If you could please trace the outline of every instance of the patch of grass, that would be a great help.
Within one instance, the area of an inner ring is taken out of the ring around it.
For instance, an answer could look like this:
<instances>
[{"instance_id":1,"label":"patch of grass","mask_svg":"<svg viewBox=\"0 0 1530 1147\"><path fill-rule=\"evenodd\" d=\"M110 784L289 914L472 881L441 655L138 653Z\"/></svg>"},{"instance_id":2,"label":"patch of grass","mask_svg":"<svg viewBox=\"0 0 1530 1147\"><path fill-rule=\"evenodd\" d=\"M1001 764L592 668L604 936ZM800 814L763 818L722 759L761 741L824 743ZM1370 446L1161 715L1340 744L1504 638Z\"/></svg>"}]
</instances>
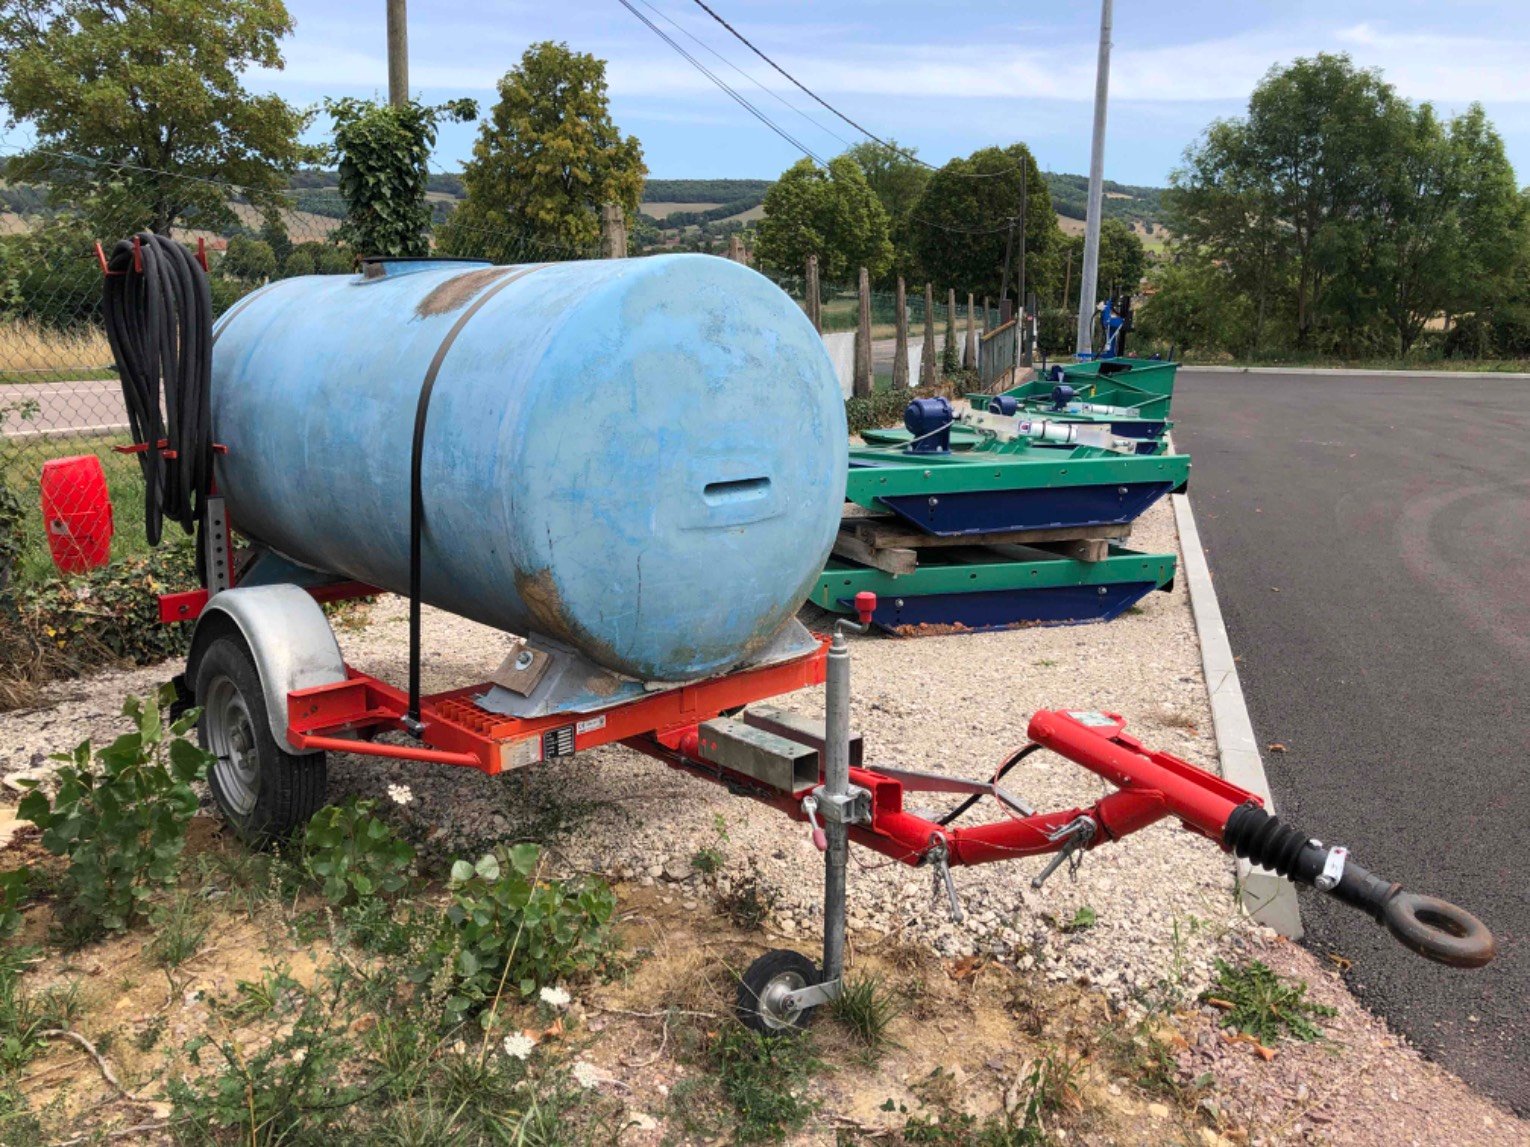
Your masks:
<instances>
[{"instance_id":1,"label":"patch of grass","mask_svg":"<svg viewBox=\"0 0 1530 1147\"><path fill-rule=\"evenodd\" d=\"M737 1024L728 1024L719 1034L712 1047L713 1059L723 1093L734 1111L736 1142L780 1141L805 1121L816 1106L805 1094L810 1074L823 1066L815 1057L810 1038L768 1038Z\"/></svg>"},{"instance_id":2,"label":"patch of grass","mask_svg":"<svg viewBox=\"0 0 1530 1147\"><path fill-rule=\"evenodd\" d=\"M199 951L211 926L211 920L204 902L198 896L179 893L151 913L154 935L149 944L149 953L156 964L169 968L178 967Z\"/></svg>"},{"instance_id":3,"label":"patch of grass","mask_svg":"<svg viewBox=\"0 0 1530 1147\"><path fill-rule=\"evenodd\" d=\"M1283 979L1258 959L1237 967L1219 958L1215 962L1216 982L1201 995L1201 1000L1222 1009L1221 1026L1238 1029L1265 1044L1273 1043L1283 1034L1308 1043L1322 1037L1322 1029L1313 1021L1336 1015L1336 1009L1307 1000L1308 984Z\"/></svg>"},{"instance_id":4,"label":"patch of grass","mask_svg":"<svg viewBox=\"0 0 1530 1147\"><path fill-rule=\"evenodd\" d=\"M27 320L0 323L0 384L11 383L64 381L82 378L111 378L115 376L112 353L103 329L85 326L63 329L46 326Z\"/></svg>"},{"instance_id":5,"label":"patch of grass","mask_svg":"<svg viewBox=\"0 0 1530 1147\"><path fill-rule=\"evenodd\" d=\"M902 1142L923 1147L1045 1147L1055 1141L1045 1125L1046 1116L1078 1105L1076 1078L1084 1061L1046 1056L1035 1062L1018 1087L1014 1104L982 1121L962 1107L950 1073L938 1067L913 1087L932 1114L910 1116L901 1132ZM894 1111L893 1100L888 1100L883 1110Z\"/></svg>"},{"instance_id":6,"label":"patch of grass","mask_svg":"<svg viewBox=\"0 0 1530 1147\"><path fill-rule=\"evenodd\" d=\"M26 1065L42 1047L41 1032L51 1029L68 1028L79 1014L81 1006L77 984L72 982L32 993L23 989L20 961L0 963L0 1074L8 1075Z\"/></svg>"},{"instance_id":7,"label":"patch of grass","mask_svg":"<svg viewBox=\"0 0 1530 1147\"><path fill-rule=\"evenodd\" d=\"M845 978L840 995L829 1006L830 1014L842 1025L871 1053L879 1052L890 1044L889 1028L901 1011L896 996L881 975L871 974Z\"/></svg>"}]
</instances>

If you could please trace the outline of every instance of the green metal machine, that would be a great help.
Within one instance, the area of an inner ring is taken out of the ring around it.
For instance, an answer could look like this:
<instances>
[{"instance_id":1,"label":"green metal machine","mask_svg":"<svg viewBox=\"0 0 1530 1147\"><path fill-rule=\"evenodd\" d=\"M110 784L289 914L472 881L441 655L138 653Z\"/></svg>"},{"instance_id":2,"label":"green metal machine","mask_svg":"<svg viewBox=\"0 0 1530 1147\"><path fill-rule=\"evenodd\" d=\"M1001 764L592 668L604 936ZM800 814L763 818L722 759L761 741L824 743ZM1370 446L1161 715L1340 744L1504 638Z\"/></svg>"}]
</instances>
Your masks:
<instances>
[{"instance_id":1,"label":"green metal machine","mask_svg":"<svg viewBox=\"0 0 1530 1147\"><path fill-rule=\"evenodd\" d=\"M1188 483L1189 459L1179 455L1139 453L1137 440L1118 436L1109 424L1022 417L968 409L958 412L944 399L916 399L907 409L902 443L851 449L847 482L847 510L831 560L813 589L812 600L826 609L847 612L860 590L878 594L876 625L901 633L1102 620L1116 616L1153 589L1171 586L1175 570L1174 555L1144 555L1115 544L1149 506ZM958 430L975 436L969 449L954 450Z\"/></svg>"},{"instance_id":2,"label":"green metal machine","mask_svg":"<svg viewBox=\"0 0 1530 1147\"><path fill-rule=\"evenodd\" d=\"M1140 453L1161 453L1165 448L1177 363L1156 360L1114 358L1081 363L1053 365L1045 377L1029 381L995 394L970 394L965 397L973 409L1010 415L1019 414L1059 421L1109 425L1117 436L1137 439ZM871 445L904 445L912 437L904 428L870 430L862 436ZM953 427L952 449L969 449L981 442L983 437L966 427Z\"/></svg>"}]
</instances>

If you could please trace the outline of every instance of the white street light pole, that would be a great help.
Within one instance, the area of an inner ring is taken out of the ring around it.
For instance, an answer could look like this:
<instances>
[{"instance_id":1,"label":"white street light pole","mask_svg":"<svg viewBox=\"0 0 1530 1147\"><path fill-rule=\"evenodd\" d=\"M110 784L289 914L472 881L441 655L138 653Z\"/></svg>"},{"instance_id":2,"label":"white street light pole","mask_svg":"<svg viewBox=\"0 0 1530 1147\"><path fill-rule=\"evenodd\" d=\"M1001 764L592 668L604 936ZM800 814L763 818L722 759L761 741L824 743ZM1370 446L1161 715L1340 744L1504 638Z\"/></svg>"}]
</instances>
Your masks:
<instances>
[{"instance_id":1,"label":"white street light pole","mask_svg":"<svg viewBox=\"0 0 1530 1147\"><path fill-rule=\"evenodd\" d=\"M1081 355L1092 354L1092 334L1098 273L1103 183L1104 149L1108 96L1113 0L1102 0L1092 145L1084 253L1077 322L1077 352Z\"/></svg>"}]
</instances>

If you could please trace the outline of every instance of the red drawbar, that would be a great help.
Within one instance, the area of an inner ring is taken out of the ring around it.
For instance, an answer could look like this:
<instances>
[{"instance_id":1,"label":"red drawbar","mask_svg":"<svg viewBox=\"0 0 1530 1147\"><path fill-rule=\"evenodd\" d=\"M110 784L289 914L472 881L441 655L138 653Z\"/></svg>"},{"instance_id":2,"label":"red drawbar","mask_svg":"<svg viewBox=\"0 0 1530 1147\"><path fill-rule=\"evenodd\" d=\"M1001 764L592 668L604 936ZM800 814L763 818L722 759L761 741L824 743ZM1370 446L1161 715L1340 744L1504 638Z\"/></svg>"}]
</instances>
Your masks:
<instances>
[{"instance_id":1,"label":"red drawbar","mask_svg":"<svg viewBox=\"0 0 1530 1147\"><path fill-rule=\"evenodd\" d=\"M96 455L83 455L50 460L44 463L41 478L41 510L53 563L63 574L80 574L107 564L114 530L112 507L103 467Z\"/></svg>"}]
</instances>

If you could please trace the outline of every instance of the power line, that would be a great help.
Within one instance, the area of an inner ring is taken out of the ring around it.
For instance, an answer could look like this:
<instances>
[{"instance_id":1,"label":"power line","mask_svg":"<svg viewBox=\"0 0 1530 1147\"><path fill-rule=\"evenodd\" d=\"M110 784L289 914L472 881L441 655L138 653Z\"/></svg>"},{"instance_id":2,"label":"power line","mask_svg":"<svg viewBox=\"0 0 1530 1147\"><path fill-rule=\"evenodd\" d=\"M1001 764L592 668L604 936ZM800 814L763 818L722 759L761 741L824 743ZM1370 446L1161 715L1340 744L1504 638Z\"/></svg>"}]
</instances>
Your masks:
<instances>
[{"instance_id":1,"label":"power line","mask_svg":"<svg viewBox=\"0 0 1530 1147\"><path fill-rule=\"evenodd\" d=\"M692 1L762 60L801 91L838 118L882 147L930 170L938 170L935 166L920 158L915 154L881 138L830 104L794 77L767 55L703 0ZM950 173L968 178L995 178L1019 170L1018 165L998 172L972 173Z\"/></svg>"},{"instance_id":2,"label":"power line","mask_svg":"<svg viewBox=\"0 0 1530 1147\"><path fill-rule=\"evenodd\" d=\"M829 164L711 71L663 30L641 12L628 0L617 1L676 52L757 119L821 167L827 169ZM1016 216L1008 217L996 225L979 228L965 228L953 227L910 214L907 218L911 221L949 234L965 236L985 236L1001 233L1013 226ZM932 165L913 157L915 161L935 171ZM1002 175L1008 172L984 173L984 175ZM889 146L884 141L876 140L884 146ZM908 154L894 147L899 154ZM766 58L779 71L779 67ZM713 13L714 18L721 19ZM646 4L648 0L640 0Z\"/></svg>"},{"instance_id":3,"label":"power line","mask_svg":"<svg viewBox=\"0 0 1530 1147\"><path fill-rule=\"evenodd\" d=\"M819 165L827 168L827 163L809 148L803 144L707 68L657 25L636 8L629 0L617 0L620 4L678 53L752 115Z\"/></svg>"},{"instance_id":4,"label":"power line","mask_svg":"<svg viewBox=\"0 0 1530 1147\"><path fill-rule=\"evenodd\" d=\"M648 9L661 17L695 43L771 97L821 131L831 136L847 148L852 146L851 142L783 97L723 55L648 0L639 0Z\"/></svg>"}]
</instances>

